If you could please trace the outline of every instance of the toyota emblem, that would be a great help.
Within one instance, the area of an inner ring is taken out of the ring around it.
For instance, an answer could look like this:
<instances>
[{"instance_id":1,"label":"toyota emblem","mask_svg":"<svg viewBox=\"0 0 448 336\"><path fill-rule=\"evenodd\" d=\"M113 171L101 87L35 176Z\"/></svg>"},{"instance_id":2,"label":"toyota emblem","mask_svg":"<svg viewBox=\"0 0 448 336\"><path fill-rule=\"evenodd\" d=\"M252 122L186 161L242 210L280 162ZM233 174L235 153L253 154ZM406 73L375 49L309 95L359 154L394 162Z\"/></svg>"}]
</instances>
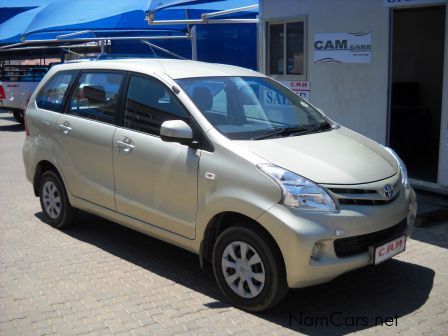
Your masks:
<instances>
[{"instance_id":1,"label":"toyota emblem","mask_svg":"<svg viewBox=\"0 0 448 336\"><path fill-rule=\"evenodd\" d=\"M393 196L394 190L392 185L388 184L387 183L384 187L384 193L387 199L390 200Z\"/></svg>"}]
</instances>

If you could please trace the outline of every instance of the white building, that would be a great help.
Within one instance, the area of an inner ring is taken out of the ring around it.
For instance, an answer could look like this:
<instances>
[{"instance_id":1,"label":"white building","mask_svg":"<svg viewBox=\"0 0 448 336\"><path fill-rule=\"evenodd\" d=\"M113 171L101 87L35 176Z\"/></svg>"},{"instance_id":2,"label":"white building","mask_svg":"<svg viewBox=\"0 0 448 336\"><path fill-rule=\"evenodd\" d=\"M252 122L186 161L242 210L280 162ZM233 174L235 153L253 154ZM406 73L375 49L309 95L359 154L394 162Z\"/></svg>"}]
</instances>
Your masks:
<instances>
[{"instance_id":1,"label":"white building","mask_svg":"<svg viewBox=\"0 0 448 336\"><path fill-rule=\"evenodd\" d=\"M439 0L260 0L260 19L258 61L260 70L282 81L306 97L336 121L396 150L404 160L415 183L444 192L448 192L448 66L447 1Z\"/></svg>"}]
</instances>

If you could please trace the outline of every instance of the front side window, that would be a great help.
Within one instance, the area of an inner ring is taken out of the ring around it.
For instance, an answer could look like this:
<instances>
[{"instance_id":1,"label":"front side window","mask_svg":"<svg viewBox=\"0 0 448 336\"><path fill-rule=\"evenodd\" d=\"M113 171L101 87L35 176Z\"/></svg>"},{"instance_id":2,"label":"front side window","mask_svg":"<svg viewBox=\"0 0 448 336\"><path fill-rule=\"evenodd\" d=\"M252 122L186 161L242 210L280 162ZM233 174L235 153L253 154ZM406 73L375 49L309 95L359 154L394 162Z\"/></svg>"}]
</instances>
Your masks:
<instances>
[{"instance_id":1,"label":"front side window","mask_svg":"<svg viewBox=\"0 0 448 336\"><path fill-rule=\"evenodd\" d=\"M121 83L124 76L119 73L96 72L90 73L83 73L79 79L71 98L69 108L69 113L75 115L86 118L112 124L114 123L116 113L118 105L118 101Z\"/></svg>"},{"instance_id":2,"label":"front side window","mask_svg":"<svg viewBox=\"0 0 448 336\"><path fill-rule=\"evenodd\" d=\"M305 76L304 45L305 47L304 34L304 21L295 21L297 22L277 23L268 23L268 73L271 75L284 75Z\"/></svg>"},{"instance_id":3,"label":"front side window","mask_svg":"<svg viewBox=\"0 0 448 336\"><path fill-rule=\"evenodd\" d=\"M183 120L187 122L188 116L174 97L167 87L157 80L152 78L139 76L131 76L127 93L126 106L124 120L124 126L130 129L147 133L159 136L161 124L165 121L172 120Z\"/></svg>"},{"instance_id":4,"label":"front side window","mask_svg":"<svg viewBox=\"0 0 448 336\"><path fill-rule=\"evenodd\" d=\"M230 139L237 140L264 139L268 137L292 136L331 128L331 124L327 121L323 115L296 94L282 85L267 77L205 77L203 78L190 78L177 80L178 84L183 88L198 108L214 127Z\"/></svg>"},{"instance_id":5,"label":"front side window","mask_svg":"<svg viewBox=\"0 0 448 336\"><path fill-rule=\"evenodd\" d=\"M36 103L39 108L45 109L57 112L62 112L64 103L64 98L67 92L68 87L73 80L76 73L74 72L64 71L66 72L61 72L54 75L39 93L36 98Z\"/></svg>"}]
</instances>

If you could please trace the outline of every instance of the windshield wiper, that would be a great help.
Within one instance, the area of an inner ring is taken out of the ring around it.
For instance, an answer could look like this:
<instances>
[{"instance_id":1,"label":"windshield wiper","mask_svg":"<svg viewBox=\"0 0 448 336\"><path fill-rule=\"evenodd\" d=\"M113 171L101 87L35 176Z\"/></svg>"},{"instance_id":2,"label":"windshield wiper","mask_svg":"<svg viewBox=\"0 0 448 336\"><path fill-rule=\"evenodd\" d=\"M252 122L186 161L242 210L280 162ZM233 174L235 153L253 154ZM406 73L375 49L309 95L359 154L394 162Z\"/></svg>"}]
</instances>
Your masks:
<instances>
[{"instance_id":1,"label":"windshield wiper","mask_svg":"<svg viewBox=\"0 0 448 336\"><path fill-rule=\"evenodd\" d=\"M260 135L251 138L251 140L259 140L266 139L272 137L284 135L287 136L292 136L301 135L318 132L331 128L331 124L325 121L317 124L318 125L311 125L295 127L291 127L277 128L270 130Z\"/></svg>"},{"instance_id":2,"label":"windshield wiper","mask_svg":"<svg viewBox=\"0 0 448 336\"><path fill-rule=\"evenodd\" d=\"M303 127L293 127L275 128L266 132L262 134L251 138L251 140L258 140L265 139L271 137L283 135L289 135L294 134L298 132L308 131L310 127L306 126L301 126Z\"/></svg>"}]
</instances>

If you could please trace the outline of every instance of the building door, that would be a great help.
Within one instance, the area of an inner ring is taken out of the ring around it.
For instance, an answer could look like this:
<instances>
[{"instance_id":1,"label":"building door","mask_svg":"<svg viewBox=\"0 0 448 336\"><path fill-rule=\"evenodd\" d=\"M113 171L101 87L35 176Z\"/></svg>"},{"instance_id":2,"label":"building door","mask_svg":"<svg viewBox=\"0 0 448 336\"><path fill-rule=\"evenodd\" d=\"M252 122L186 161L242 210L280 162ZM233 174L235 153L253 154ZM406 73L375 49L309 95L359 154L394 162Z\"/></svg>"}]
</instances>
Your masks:
<instances>
[{"instance_id":1,"label":"building door","mask_svg":"<svg viewBox=\"0 0 448 336\"><path fill-rule=\"evenodd\" d=\"M392 65L389 143L392 148L396 150L407 166L411 178L431 182L437 182L442 108L445 25L445 6L440 6L430 7L398 9L393 10L392 41Z\"/></svg>"}]
</instances>

